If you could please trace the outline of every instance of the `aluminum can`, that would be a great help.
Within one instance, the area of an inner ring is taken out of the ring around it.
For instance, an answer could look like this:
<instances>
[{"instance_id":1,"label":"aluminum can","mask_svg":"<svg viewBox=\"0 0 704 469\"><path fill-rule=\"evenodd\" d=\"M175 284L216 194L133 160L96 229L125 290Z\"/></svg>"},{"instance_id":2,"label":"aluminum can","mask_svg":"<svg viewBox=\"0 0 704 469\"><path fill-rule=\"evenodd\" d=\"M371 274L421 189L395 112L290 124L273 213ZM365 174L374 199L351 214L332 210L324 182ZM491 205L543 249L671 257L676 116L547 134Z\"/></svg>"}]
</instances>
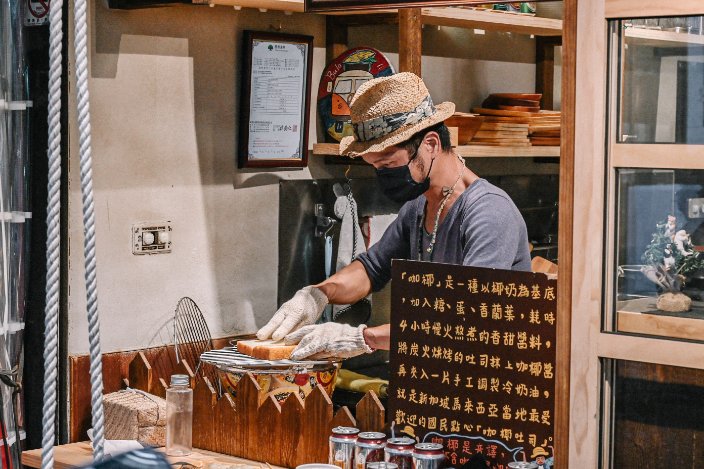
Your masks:
<instances>
[{"instance_id":1,"label":"aluminum can","mask_svg":"<svg viewBox=\"0 0 704 469\"><path fill-rule=\"evenodd\" d=\"M329 463L343 469L354 469L354 459L355 445L359 431L357 428L349 427L336 427L332 429L332 433L329 439Z\"/></svg>"},{"instance_id":2,"label":"aluminum can","mask_svg":"<svg viewBox=\"0 0 704 469\"><path fill-rule=\"evenodd\" d=\"M385 461L393 463L397 465L399 469L412 469L413 463L413 452L416 441L407 437L387 439L385 450Z\"/></svg>"},{"instance_id":3,"label":"aluminum can","mask_svg":"<svg viewBox=\"0 0 704 469\"><path fill-rule=\"evenodd\" d=\"M509 462L508 464L508 468L511 469L537 469L538 465L534 462Z\"/></svg>"},{"instance_id":4,"label":"aluminum can","mask_svg":"<svg viewBox=\"0 0 704 469\"><path fill-rule=\"evenodd\" d=\"M440 469L444 468L446 460L442 445L437 443L419 443L414 446L413 457L413 469Z\"/></svg>"},{"instance_id":5,"label":"aluminum can","mask_svg":"<svg viewBox=\"0 0 704 469\"><path fill-rule=\"evenodd\" d=\"M374 462L384 462L384 451L386 436L384 433L376 432L362 432L358 434L355 446L355 469L365 469L367 463Z\"/></svg>"},{"instance_id":6,"label":"aluminum can","mask_svg":"<svg viewBox=\"0 0 704 469\"><path fill-rule=\"evenodd\" d=\"M381 461L379 462L371 462L367 463L367 469L398 469L398 466L394 463L393 463Z\"/></svg>"}]
</instances>

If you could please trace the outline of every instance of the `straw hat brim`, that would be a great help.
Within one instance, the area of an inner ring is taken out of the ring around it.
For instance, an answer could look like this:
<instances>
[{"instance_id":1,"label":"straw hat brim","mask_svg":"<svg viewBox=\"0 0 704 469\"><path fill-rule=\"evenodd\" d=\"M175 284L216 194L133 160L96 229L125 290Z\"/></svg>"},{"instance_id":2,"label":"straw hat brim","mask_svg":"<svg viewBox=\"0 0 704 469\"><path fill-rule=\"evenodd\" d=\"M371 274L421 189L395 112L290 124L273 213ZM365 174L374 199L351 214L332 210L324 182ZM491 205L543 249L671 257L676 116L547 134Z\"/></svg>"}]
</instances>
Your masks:
<instances>
[{"instance_id":1,"label":"straw hat brim","mask_svg":"<svg viewBox=\"0 0 704 469\"><path fill-rule=\"evenodd\" d=\"M424 129L432 126L445 120L454 114L455 110L455 104L451 102L444 102L435 106L436 110L432 116L417 123L412 125L402 127L382 137L372 140L364 142L357 141L355 136L348 136L343 138L340 143L340 154L352 157L356 157L373 152L379 152L410 139L414 134Z\"/></svg>"}]
</instances>

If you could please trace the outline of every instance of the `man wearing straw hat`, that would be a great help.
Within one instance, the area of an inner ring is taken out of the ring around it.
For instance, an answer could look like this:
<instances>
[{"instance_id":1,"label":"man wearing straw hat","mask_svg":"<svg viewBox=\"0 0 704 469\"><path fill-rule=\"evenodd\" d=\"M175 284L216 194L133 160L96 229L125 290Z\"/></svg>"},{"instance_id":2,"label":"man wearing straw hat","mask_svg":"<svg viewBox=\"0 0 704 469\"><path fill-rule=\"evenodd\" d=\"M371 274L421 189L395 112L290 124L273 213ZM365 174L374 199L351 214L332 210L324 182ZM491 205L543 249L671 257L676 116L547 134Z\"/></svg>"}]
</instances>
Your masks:
<instances>
[{"instance_id":1,"label":"man wearing straw hat","mask_svg":"<svg viewBox=\"0 0 704 469\"><path fill-rule=\"evenodd\" d=\"M391 259L409 259L514 270L530 271L529 245L525 224L519 211L505 192L473 173L451 147L449 132L443 121L454 113L455 105L449 101L435 106L423 81L411 72L371 80L360 87L351 102L351 117L356 136L344 137L339 148L342 154L362 158L375 168L382 191L393 200L406 202L380 240L356 260L320 284L303 288L279 309L272 318L257 334L259 339L285 339L288 344L300 343L291 355L293 359L328 356L347 358L378 349L389 349L389 325L368 328L364 325L357 327L332 322L315 325L327 304L352 304L383 287L390 279Z\"/></svg>"}]
</instances>

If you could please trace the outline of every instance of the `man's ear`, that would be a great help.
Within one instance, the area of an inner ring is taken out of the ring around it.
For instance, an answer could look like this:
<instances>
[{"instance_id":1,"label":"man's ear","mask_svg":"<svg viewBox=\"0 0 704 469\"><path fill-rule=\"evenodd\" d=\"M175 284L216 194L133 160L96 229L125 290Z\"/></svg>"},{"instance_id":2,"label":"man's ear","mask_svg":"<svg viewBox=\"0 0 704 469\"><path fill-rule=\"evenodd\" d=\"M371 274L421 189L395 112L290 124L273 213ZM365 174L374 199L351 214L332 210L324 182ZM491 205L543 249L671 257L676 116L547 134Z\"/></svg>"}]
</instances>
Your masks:
<instances>
[{"instance_id":1,"label":"man's ear","mask_svg":"<svg viewBox=\"0 0 704 469\"><path fill-rule=\"evenodd\" d=\"M440 152L442 148L439 133L432 131L427 133L424 137L422 144L426 145L429 152L434 155Z\"/></svg>"}]
</instances>

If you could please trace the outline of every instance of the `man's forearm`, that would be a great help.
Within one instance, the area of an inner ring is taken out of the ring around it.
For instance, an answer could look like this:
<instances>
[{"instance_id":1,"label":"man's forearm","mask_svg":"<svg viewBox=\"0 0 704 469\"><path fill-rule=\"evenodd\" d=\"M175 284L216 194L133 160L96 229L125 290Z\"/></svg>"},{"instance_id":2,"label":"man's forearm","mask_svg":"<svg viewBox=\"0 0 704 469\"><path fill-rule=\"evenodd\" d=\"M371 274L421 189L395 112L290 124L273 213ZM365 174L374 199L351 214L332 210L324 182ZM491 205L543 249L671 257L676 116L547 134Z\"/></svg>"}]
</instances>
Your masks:
<instances>
[{"instance_id":1,"label":"man's forearm","mask_svg":"<svg viewBox=\"0 0 704 469\"><path fill-rule=\"evenodd\" d=\"M367 296L371 291L371 282L362 263L358 261L353 262L319 284L314 286L324 292L331 304L353 304Z\"/></svg>"}]
</instances>

